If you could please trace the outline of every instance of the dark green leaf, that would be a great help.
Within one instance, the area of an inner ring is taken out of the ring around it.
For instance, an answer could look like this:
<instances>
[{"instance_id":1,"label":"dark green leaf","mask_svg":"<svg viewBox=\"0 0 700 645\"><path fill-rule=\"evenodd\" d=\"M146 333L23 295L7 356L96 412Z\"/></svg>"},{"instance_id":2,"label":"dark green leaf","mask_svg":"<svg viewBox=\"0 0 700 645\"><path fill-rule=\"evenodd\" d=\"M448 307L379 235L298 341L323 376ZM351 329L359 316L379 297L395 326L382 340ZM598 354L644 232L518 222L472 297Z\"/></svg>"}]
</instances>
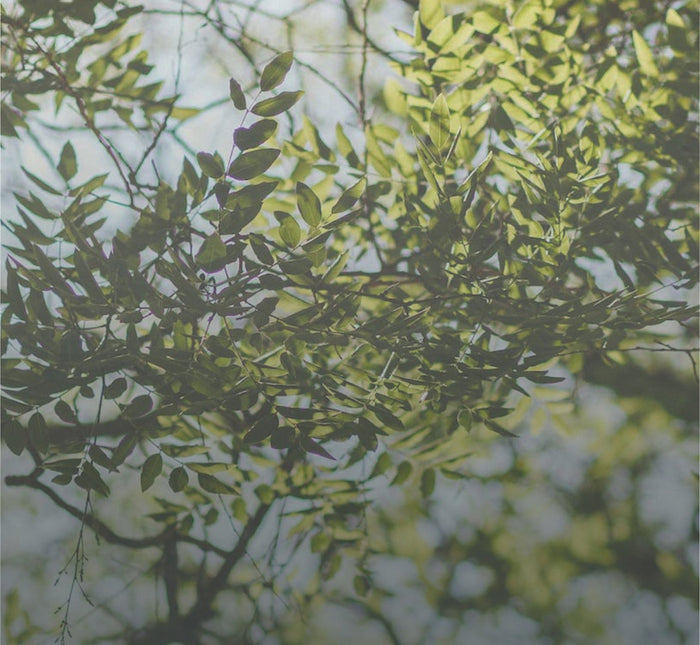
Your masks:
<instances>
[{"instance_id":1,"label":"dark green leaf","mask_svg":"<svg viewBox=\"0 0 700 645\"><path fill-rule=\"evenodd\" d=\"M77 172L77 163L75 151L71 143L67 141L62 150L59 163L57 168L62 177L67 181L73 177Z\"/></svg>"},{"instance_id":2,"label":"dark green leaf","mask_svg":"<svg viewBox=\"0 0 700 645\"><path fill-rule=\"evenodd\" d=\"M56 414L60 419L66 423L76 424L78 420L73 409L64 401L61 399L59 399L54 406L54 410Z\"/></svg>"},{"instance_id":3,"label":"dark green leaf","mask_svg":"<svg viewBox=\"0 0 700 645\"><path fill-rule=\"evenodd\" d=\"M142 467L140 476L141 490L145 492L149 488L152 486L156 479L160 474L162 470L163 460L159 452L148 457L143 464Z\"/></svg>"},{"instance_id":4,"label":"dark green leaf","mask_svg":"<svg viewBox=\"0 0 700 645\"><path fill-rule=\"evenodd\" d=\"M172 470L169 477L169 485L171 489L175 492L179 492L184 489L188 482L188 476L185 468L180 466Z\"/></svg>"},{"instance_id":5,"label":"dark green leaf","mask_svg":"<svg viewBox=\"0 0 700 645\"><path fill-rule=\"evenodd\" d=\"M218 494L236 494L237 492L234 488L222 482L211 475L203 473L198 473L198 482L202 489L208 492Z\"/></svg>"},{"instance_id":6,"label":"dark green leaf","mask_svg":"<svg viewBox=\"0 0 700 645\"><path fill-rule=\"evenodd\" d=\"M274 259L262 236L252 236L251 234L250 241L251 247L259 261L268 266L274 264Z\"/></svg>"},{"instance_id":7,"label":"dark green leaf","mask_svg":"<svg viewBox=\"0 0 700 645\"><path fill-rule=\"evenodd\" d=\"M304 435L301 435L300 440L300 444L302 448L306 451L335 461L335 458L318 443L314 441L310 438Z\"/></svg>"},{"instance_id":8,"label":"dark green leaf","mask_svg":"<svg viewBox=\"0 0 700 645\"><path fill-rule=\"evenodd\" d=\"M234 106L239 110L246 110L246 99L242 89L239 83L235 79L231 78L229 84L230 97L233 102Z\"/></svg>"},{"instance_id":9,"label":"dark green leaf","mask_svg":"<svg viewBox=\"0 0 700 645\"><path fill-rule=\"evenodd\" d=\"M35 412L30 418L28 422L28 431L29 437L35 449L41 453L47 453L49 445L48 431L46 423L43 416L40 412Z\"/></svg>"},{"instance_id":10,"label":"dark green leaf","mask_svg":"<svg viewBox=\"0 0 700 645\"><path fill-rule=\"evenodd\" d=\"M239 127L234 132L234 143L240 150L245 150L257 147L266 141L273 135L277 128L277 123L271 119L263 119L254 123L247 128Z\"/></svg>"},{"instance_id":11,"label":"dark green leaf","mask_svg":"<svg viewBox=\"0 0 700 645\"><path fill-rule=\"evenodd\" d=\"M311 226L318 226L321 220L321 204L319 199L311 188L302 182L297 182L296 187L297 206L304 220Z\"/></svg>"},{"instance_id":12,"label":"dark green leaf","mask_svg":"<svg viewBox=\"0 0 700 645\"><path fill-rule=\"evenodd\" d=\"M279 427L279 419L277 415L273 413L263 417L257 421L244 437L244 441L247 443L257 443L261 442L275 432Z\"/></svg>"},{"instance_id":13,"label":"dark green leaf","mask_svg":"<svg viewBox=\"0 0 700 645\"><path fill-rule=\"evenodd\" d=\"M294 91L292 92L282 92L278 95L269 99L263 100L255 104L251 109L254 114L265 117L269 117L277 115L290 109L299 99L303 93L302 91Z\"/></svg>"},{"instance_id":14,"label":"dark green leaf","mask_svg":"<svg viewBox=\"0 0 700 645\"><path fill-rule=\"evenodd\" d=\"M222 269L227 264L227 253L226 246L218 233L214 233L206 238L195 258L198 266L208 273L213 273Z\"/></svg>"},{"instance_id":15,"label":"dark green leaf","mask_svg":"<svg viewBox=\"0 0 700 645\"><path fill-rule=\"evenodd\" d=\"M424 470L421 477L421 483L420 485L421 495L425 498L429 497L433 492L435 487L436 478L435 469L429 468Z\"/></svg>"},{"instance_id":16,"label":"dark green leaf","mask_svg":"<svg viewBox=\"0 0 700 645\"><path fill-rule=\"evenodd\" d=\"M229 167L227 174L235 179L244 180L252 179L264 173L275 161L280 154L280 150L267 148L242 153L238 158L233 161Z\"/></svg>"},{"instance_id":17,"label":"dark green leaf","mask_svg":"<svg viewBox=\"0 0 700 645\"><path fill-rule=\"evenodd\" d=\"M105 497L109 495L109 489L92 463L88 462L84 462L82 468L82 472L77 476L75 480L77 484L86 489L96 491Z\"/></svg>"},{"instance_id":18,"label":"dark green leaf","mask_svg":"<svg viewBox=\"0 0 700 645\"><path fill-rule=\"evenodd\" d=\"M394 430L400 431L404 430L404 426L401 420L383 406L377 404L369 407L371 410L383 424Z\"/></svg>"},{"instance_id":19,"label":"dark green leaf","mask_svg":"<svg viewBox=\"0 0 700 645\"><path fill-rule=\"evenodd\" d=\"M153 406L153 402L151 396L146 394L135 397L124 411L124 415L130 418L135 418L143 416L151 410Z\"/></svg>"},{"instance_id":20,"label":"dark green leaf","mask_svg":"<svg viewBox=\"0 0 700 645\"><path fill-rule=\"evenodd\" d=\"M271 62L267 64L262 73L260 79L260 88L264 91L268 91L275 88L282 82L291 67L293 60L293 54L290 50L275 57Z\"/></svg>"},{"instance_id":21,"label":"dark green leaf","mask_svg":"<svg viewBox=\"0 0 700 645\"><path fill-rule=\"evenodd\" d=\"M104 397L107 399L114 399L119 397L126 391L127 387L127 383L126 379L122 377L118 377L105 387L104 392Z\"/></svg>"},{"instance_id":22,"label":"dark green leaf","mask_svg":"<svg viewBox=\"0 0 700 645\"><path fill-rule=\"evenodd\" d=\"M198 164L203 173L209 177L216 179L225 174L225 168L223 162L219 156L204 152L199 152L196 156Z\"/></svg>"},{"instance_id":23,"label":"dark green leaf","mask_svg":"<svg viewBox=\"0 0 700 645\"><path fill-rule=\"evenodd\" d=\"M20 455L26 447L26 431L20 424L14 421L7 421L2 423L2 435L6 444L15 455Z\"/></svg>"}]
</instances>

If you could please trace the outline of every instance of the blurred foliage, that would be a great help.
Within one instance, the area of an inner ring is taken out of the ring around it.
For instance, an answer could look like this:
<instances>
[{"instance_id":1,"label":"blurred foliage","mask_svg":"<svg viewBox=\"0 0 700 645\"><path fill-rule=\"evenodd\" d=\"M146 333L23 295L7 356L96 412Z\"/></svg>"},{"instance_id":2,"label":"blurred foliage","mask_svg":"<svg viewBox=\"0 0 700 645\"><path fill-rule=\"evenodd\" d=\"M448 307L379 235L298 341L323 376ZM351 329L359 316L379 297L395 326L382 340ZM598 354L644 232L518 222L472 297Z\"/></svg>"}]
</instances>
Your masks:
<instances>
[{"instance_id":1,"label":"blurred foliage","mask_svg":"<svg viewBox=\"0 0 700 645\"><path fill-rule=\"evenodd\" d=\"M158 556L142 569L159 582L156 607L140 627L125 619L99 642L204 643L242 632L241 642L260 642L264 634L295 643L295 623L354 570L338 601L381 625L390 642L415 642L411 632L399 638L386 603L398 592L379 579L387 560L407 558L417 570L416 589L459 642L461 617L508 607L530 621L536 642L577 642L613 633L601 609L588 604L592 588L611 575L663 599L695 597L696 577L685 552L664 547L634 502L659 445L644 411L651 405L670 453L683 443L698 412L688 370L649 359L647 355L680 357L695 369L696 309L689 295L697 282L697 13L690 3L526 2L419 3L411 29L396 29L402 49L392 51L372 38L372 2L343 5L356 56L345 87L325 79L354 110L354 123L327 128L310 117L327 99L292 82L296 68L313 69L292 49L274 49L248 27L256 16L288 27L313 4L272 15L263 5L221 2L145 8L121 2L25 2L3 7L2 137L37 150L50 169L19 153L27 187L12 194L18 214L8 219L2 321L4 442L26 473L7 475L5 484L38 490L80 521L80 533L67 572L72 583L61 613L60 639L69 639L74 589L87 587L85 535L92 532L104 543ZM623 423L606 426L582 449L591 459L576 483L560 486L514 438L516 432L557 424L572 443L581 441L571 424L580 378L608 386L622 396L638 396ZM195 108L180 100L185 39L215 38L234 49L249 71L222 81L212 104ZM445 496L470 490L502 496L487 520L446 530L432 546L419 535L424 520L436 530ZM154 45L140 48L148 21L172 17L179 23L175 78L166 85ZM181 138L181 128L225 104L226 122L215 125L217 149ZM491 477L470 473L470 463L495 446L511 446L510 464ZM8 598L7 639L31 628L14 591ZM526 510L568 518L553 535L537 535ZM395 72L376 91L368 78L375 56ZM474 578L461 564L487 577L480 591L462 591L454 577ZM307 571L305 587L286 570L298 558ZM47 128L62 140L54 153L37 134ZM381 500L405 492L405 509ZM226 609L240 602L251 609L232 616ZM133 519L114 510L129 499ZM255 559L250 553L266 538L269 548ZM671 375L663 388L654 385L659 373Z\"/></svg>"}]
</instances>

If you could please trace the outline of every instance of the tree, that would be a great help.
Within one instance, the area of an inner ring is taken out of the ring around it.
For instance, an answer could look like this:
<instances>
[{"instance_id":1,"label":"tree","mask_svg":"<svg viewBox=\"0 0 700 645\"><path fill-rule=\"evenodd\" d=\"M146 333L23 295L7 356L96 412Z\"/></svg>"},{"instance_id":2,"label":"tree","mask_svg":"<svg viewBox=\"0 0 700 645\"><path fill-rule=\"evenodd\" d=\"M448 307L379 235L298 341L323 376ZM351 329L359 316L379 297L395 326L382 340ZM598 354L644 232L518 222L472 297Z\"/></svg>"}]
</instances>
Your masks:
<instances>
[{"instance_id":1,"label":"tree","mask_svg":"<svg viewBox=\"0 0 700 645\"><path fill-rule=\"evenodd\" d=\"M326 99L302 92L293 80L298 49L277 48L256 36L249 20L257 14L301 30L293 11L275 18L253 4L244 12L234 3L185 3L154 9L114 1L49 3L24 0L3 11L4 57L2 132L7 141L34 142L51 166L50 173L27 156L21 169L29 187L14 194L17 214L5 222L9 237L3 294L3 438L12 453L32 460L28 472L6 476L6 485L37 490L79 521L77 544L67 570L71 590L61 612L61 641L70 635L73 592L83 586L87 536L135 553L158 584L166 615L148 610L100 642L203 643L242 633L241 642L261 642L263 632L285 643L300 640L293 616L314 605L343 565L352 569L353 591L337 596L383 626L390 641L399 638L376 598L388 593L373 575L374 557L398 552L389 537L401 523L389 510L371 508L387 487L421 491L407 504L406 535L429 506L437 481L471 479L464 467L492 432L506 446L539 396L569 397L578 378L604 384L633 370L638 395L658 366L643 363L650 352L687 356L693 367L697 311L687 295L697 282L697 16L691 5L591 3L547 1L468 3L466 9L425 0L418 5L412 31L397 31L406 48L398 53L371 37L372 2L344 3L345 19L360 45L353 91L326 78L356 111L352 126L317 123L304 114ZM250 71L218 83L211 105L193 108L180 99L185 34L195 28L235 49ZM179 25L177 69L170 92L138 40L149 21L172 15ZM504 574L514 565L493 544L511 530L506 515L477 534L475 557ZM180 133L225 103L226 112L213 148ZM609 512L595 481L568 494L592 496L593 525ZM553 642L562 642L565 626L545 623L546 598L530 608ZM657 547L641 532L638 561L623 548L609 557L628 560L628 572ZM393 76L373 89L370 57L390 62ZM444 563L466 557L458 536L445 534ZM641 581L658 590L673 565L668 558ZM286 573L295 561L310 569L304 589ZM592 566L584 549L558 557L570 566ZM659 593L692 595L692 574ZM54 154L39 133L47 124L62 143ZM436 605L446 614L467 608L446 594ZM116 516L115 501L132 504L130 522ZM488 602L513 590L499 577ZM531 470L515 457L513 476L527 479ZM674 367L673 376L687 389L688 375Z\"/></svg>"}]
</instances>

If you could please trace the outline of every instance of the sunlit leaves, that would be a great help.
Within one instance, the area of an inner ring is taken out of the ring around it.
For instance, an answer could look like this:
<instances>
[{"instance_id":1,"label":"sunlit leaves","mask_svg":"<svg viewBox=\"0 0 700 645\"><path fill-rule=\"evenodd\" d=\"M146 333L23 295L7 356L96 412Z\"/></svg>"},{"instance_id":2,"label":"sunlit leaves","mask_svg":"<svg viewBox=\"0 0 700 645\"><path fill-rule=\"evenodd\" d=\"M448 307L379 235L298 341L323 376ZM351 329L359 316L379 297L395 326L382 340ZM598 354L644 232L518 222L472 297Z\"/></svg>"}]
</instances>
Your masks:
<instances>
[{"instance_id":1,"label":"sunlit leaves","mask_svg":"<svg viewBox=\"0 0 700 645\"><path fill-rule=\"evenodd\" d=\"M429 130L431 140L438 150L442 150L448 143L450 139L450 114L444 94L440 94L433 104L430 115Z\"/></svg>"},{"instance_id":2,"label":"sunlit leaves","mask_svg":"<svg viewBox=\"0 0 700 645\"><path fill-rule=\"evenodd\" d=\"M635 29L632 34L635 51L641 71L648 76L655 77L659 75L659 72L654 59L654 56L649 46L640 33Z\"/></svg>"},{"instance_id":3,"label":"sunlit leaves","mask_svg":"<svg viewBox=\"0 0 700 645\"><path fill-rule=\"evenodd\" d=\"M698 232L689 223L695 194L695 125L687 121L697 102L691 86L688 14L682 7L670 10L650 28L632 11L626 31L603 43L586 14L559 16L549 3L532 0L510 8L495 3L445 15L439 0L420 1L415 34L381 100L368 95L368 123L336 127L335 141L325 143L322 127L293 110L278 126L274 119L297 105L302 92L281 90L294 59L289 51L274 57L245 88L231 79L229 114L215 134L223 154L204 152L161 162L181 134L167 122L143 166L122 178L110 167L72 189L31 167L23 173L33 192L17 191L18 212L7 219L11 239L3 297L4 384L9 418L2 429L10 451L49 454L59 484L101 490L136 471L150 496L160 483L170 498L152 518L187 534L224 521L209 504L214 495L237 492L232 517L245 524L258 507L294 494L298 535L308 534L322 561L320 578L334 573L346 548L360 549L357 529L362 499L372 503L373 488L391 484L430 499L443 480L467 477L462 461L489 439L499 442L554 416L537 410L529 416L515 402L539 395L532 383L565 392L581 368L582 357L655 341L652 330L693 316L686 302L647 298L660 284L693 286ZM163 118L189 114L178 101L129 96L149 67L131 39L90 63L85 75L87 111L104 119L114 107L121 122L156 133L160 124L129 108L148 104ZM3 104L3 131L11 136L30 124L33 108L10 88ZM48 151L64 183L75 178L75 140ZM51 431L96 425L96 443L54 441ZM139 160L138 151L119 150L120 135L110 135L118 160ZM355 590L365 594L369 578L359 566ZM71 449L82 457L75 463L52 457ZM98 401L107 427L104 436L94 418ZM192 126L193 151L207 146ZM115 75L105 100L100 83ZM76 98L62 91L56 106ZM111 435L123 424L129 436ZM79 57L65 68L80 71ZM263 177L273 168L278 180Z\"/></svg>"},{"instance_id":4,"label":"sunlit leaves","mask_svg":"<svg viewBox=\"0 0 700 645\"><path fill-rule=\"evenodd\" d=\"M301 237L301 230L298 223L296 221L292 216L284 214L279 228L280 236L285 243L290 247L294 248L299 244Z\"/></svg>"}]
</instances>

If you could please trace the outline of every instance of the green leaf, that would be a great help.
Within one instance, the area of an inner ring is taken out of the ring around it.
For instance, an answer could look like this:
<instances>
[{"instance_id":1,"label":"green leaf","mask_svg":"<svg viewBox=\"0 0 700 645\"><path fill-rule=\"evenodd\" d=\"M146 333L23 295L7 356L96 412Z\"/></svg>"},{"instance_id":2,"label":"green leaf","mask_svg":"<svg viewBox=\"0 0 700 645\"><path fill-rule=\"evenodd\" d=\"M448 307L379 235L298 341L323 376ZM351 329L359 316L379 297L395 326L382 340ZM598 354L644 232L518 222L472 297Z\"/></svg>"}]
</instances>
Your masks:
<instances>
[{"instance_id":1,"label":"green leaf","mask_svg":"<svg viewBox=\"0 0 700 645\"><path fill-rule=\"evenodd\" d=\"M88 453L93 462L112 472L116 472L117 470L113 462L104 452L100 447L95 444L90 446Z\"/></svg>"},{"instance_id":2,"label":"green leaf","mask_svg":"<svg viewBox=\"0 0 700 645\"><path fill-rule=\"evenodd\" d=\"M230 164L227 174L235 179L244 180L248 180L256 177L264 173L274 162L280 154L280 150L267 148L243 153Z\"/></svg>"},{"instance_id":3,"label":"green leaf","mask_svg":"<svg viewBox=\"0 0 700 645\"><path fill-rule=\"evenodd\" d=\"M431 468L427 468L427 469L423 471L420 485L421 495L425 498L429 497L433 492L435 487L436 477L435 470Z\"/></svg>"},{"instance_id":4,"label":"green leaf","mask_svg":"<svg viewBox=\"0 0 700 645\"><path fill-rule=\"evenodd\" d=\"M390 484L391 485L400 485L408 479L412 472L413 468L412 464L408 461L403 461L398 465L396 474Z\"/></svg>"},{"instance_id":5,"label":"green leaf","mask_svg":"<svg viewBox=\"0 0 700 645\"><path fill-rule=\"evenodd\" d=\"M20 455L26 447L26 433L24 428L18 423L14 421L8 421L2 423L2 435L5 442L9 449L16 455Z\"/></svg>"},{"instance_id":6,"label":"green leaf","mask_svg":"<svg viewBox=\"0 0 700 645\"><path fill-rule=\"evenodd\" d=\"M159 452L148 457L142 466L140 477L141 489L144 492L151 487L162 470L163 460Z\"/></svg>"},{"instance_id":7,"label":"green leaf","mask_svg":"<svg viewBox=\"0 0 700 645\"><path fill-rule=\"evenodd\" d=\"M222 482L211 475L203 473L198 473L198 482L202 489L208 492L216 494L235 494L237 493L236 489Z\"/></svg>"},{"instance_id":8,"label":"green leaf","mask_svg":"<svg viewBox=\"0 0 700 645\"><path fill-rule=\"evenodd\" d=\"M78 420L73 409L64 401L60 398L56 403L54 407L54 411L59 418L66 423L74 424L78 422Z\"/></svg>"},{"instance_id":9,"label":"green leaf","mask_svg":"<svg viewBox=\"0 0 700 645\"><path fill-rule=\"evenodd\" d=\"M196 156L198 164L204 174L211 178L217 179L224 175L225 169L223 162L219 156L204 152L199 152Z\"/></svg>"},{"instance_id":10,"label":"green leaf","mask_svg":"<svg viewBox=\"0 0 700 645\"><path fill-rule=\"evenodd\" d=\"M246 99L242 89L239 83L235 79L231 78L229 82L229 89L230 97L236 109L241 110L246 110Z\"/></svg>"},{"instance_id":11,"label":"green leaf","mask_svg":"<svg viewBox=\"0 0 700 645\"><path fill-rule=\"evenodd\" d=\"M88 462L84 462L82 468L82 472L76 477L75 482L83 488L95 490L102 495L106 497L109 495L109 489L92 463Z\"/></svg>"},{"instance_id":12,"label":"green leaf","mask_svg":"<svg viewBox=\"0 0 700 645\"><path fill-rule=\"evenodd\" d=\"M47 426L44 418L42 414L36 411L30 418L28 422L28 431L29 437L35 449L41 453L46 453L49 447L48 432Z\"/></svg>"},{"instance_id":13,"label":"green leaf","mask_svg":"<svg viewBox=\"0 0 700 645\"><path fill-rule=\"evenodd\" d=\"M67 181L73 177L77 172L77 163L75 151L71 143L67 142L63 147L57 168L62 177Z\"/></svg>"},{"instance_id":14,"label":"green leaf","mask_svg":"<svg viewBox=\"0 0 700 645\"><path fill-rule=\"evenodd\" d=\"M23 320L27 321L27 312L24 304L24 300L20 291L15 268L11 267L9 260L6 264L6 287L8 299L13 312L16 315Z\"/></svg>"},{"instance_id":15,"label":"green leaf","mask_svg":"<svg viewBox=\"0 0 700 645\"><path fill-rule=\"evenodd\" d=\"M262 503L268 505L272 503L275 499L275 495L273 489L269 485L265 484L261 484L255 488L255 494Z\"/></svg>"},{"instance_id":16,"label":"green leaf","mask_svg":"<svg viewBox=\"0 0 700 645\"><path fill-rule=\"evenodd\" d=\"M199 250L195 258L198 266L207 273L214 273L220 270L226 265L227 259L227 252L226 247L219 234L215 233L206 238Z\"/></svg>"},{"instance_id":17,"label":"green leaf","mask_svg":"<svg viewBox=\"0 0 700 645\"><path fill-rule=\"evenodd\" d=\"M654 56L649 46L641 35L637 30L633 30L633 41L636 54L639 64L641 72L652 77L657 77L659 72L654 60Z\"/></svg>"},{"instance_id":18,"label":"green leaf","mask_svg":"<svg viewBox=\"0 0 700 645\"><path fill-rule=\"evenodd\" d=\"M293 54L290 50L275 57L271 62L267 64L262 73L260 79L260 89L264 91L268 91L273 89L279 85L285 78L293 62Z\"/></svg>"},{"instance_id":19,"label":"green leaf","mask_svg":"<svg viewBox=\"0 0 700 645\"><path fill-rule=\"evenodd\" d=\"M469 431L471 430L473 423L473 416L470 410L464 409L459 412L458 417L458 423L464 430Z\"/></svg>"},{"instance_id":20,"label":"green leaf","mask_svg":"<svg viewBox=\"0 0 700 645\"><path fill-rule=\"evenodd\" d=\"M259 443L275 432L279 427L279 419L276 413L271 413L260 418L252 427L244 437L244 442L249 443Z\"/></svg>"},{"instance_id":21,"label":"green leaf","mask_svg":"<svg viewBox=\"0 0 700 645\"><path fill-rule=\"evenodd\" d=\"M122 377L118 377L108 385L104 388L104 397L107 399L114 399L119 397L126 391L127 387L127 383L126 379Z\"/></svg>"},{"instance_id":22,"label":"green leaf","mask_svg":"<svg viewBox=\"0 0 700 645\"><path fill-rule=\"evenodd\" d=\"M272 435L270 442L271 447L278 449L285 449L291 446L295 436L294 429L290 426L282 426L276 431Z\"/></svg>"},{"instance_id":23,"label":"green leaf","mask_svg":"<svg viewBox=\"0 0 700 645\"><path fill-rule=\"evenodd\" d=\"M301 435L300 440L301 447L306 451L335 461L335 458L318 443L314 441L310 438L304 435Z\"/></svg>"},{"instance_id":24,"label":"green leaf","mask_svg":"<svg viewBox=\"0 0 700 645\"><path fill-rule=\"evenodd\" d=\"M172 470L169 476L169 485L173 492L179 492L183 490L188 483L188 475L184 467L180 466Z\"/></svg>"},{"instance_id":25,"label":"green leaf","mask_svg":"<svg viewBox=\"0 0 700 645\"><path fill-rule=\"evenodd\" d=\"M402 421L391 412L383 406L376 404L378 405L371 405L370 409L383 424L394 430L401 431L405 429Z\"/></svg>"},{"instance_id":26,"label":"green leaf","mask_svg":"<svg viewBox=\"0 0 700 645\"><path fill-rule=\"evenodd\" d=\"M311 226L318 226L321 220L321 204L319 199L311 188L302 182L297 182L296 189L297 205L303 219Z\"/></svg>"},{"instance_id":27,"label":"green leaf","mask_svg":"<svg viewBox=\"0 0 700 645\"><path fill-rule=\"evenodd\" d=\"M153 408L153 402L150 395L145 394L143 395L136 396L124 411L124 415L130 418L137 418L145 415Z\"/></svg>"},{"instance_id":28,"label":"green leaf","mask_svg":"<svg viewBox=\"0 0 700 645\"><path fill-rule=\"evenodd\" d=\"M268 266L274 264L274 258L262 238L251 234L250 240L251 247L257 258L264 264Z\"/></svg>"},{"instance_id":29,"label":"green leaf","mask_svg":"<svg viewBox=\"0 0 700 645\"><path fill-rule=\"evenodd\" d=\"M444 95L440 94L435 101L431 109L429 124L429 131L431 140L438 150L441 150L448 145L450 138L450 114L446 99Z\"/></svg>"},{"instance_id":30,"label":"green leaf","mask_svg":"<svg viewBox=\"0 0 700 645\"><path fill-rule=\"evenodd\" d=\"M441 4L441 0L420 0L419 5L419 12L418 12L420 23L429 28L434 27L445 15Z\"/></svg>"},{"instance_id":31,"label":"green leaf","mask_svg":"<svg viewBox=\"0 0 700 645\"><path fill-rule=\"evenodd\" d=\"M288 215L282 221L279 230L281 239L290 247L293 248L299 244L301 237L301 230L299 225L292 216Z\"/></svg>"},{"instance_id":32,"label":"green leaf","mask_svg":"<svg viewBox=\"0 0 700 645\"><path fill-rule=\"evenodd\" d=\"M351 208L361 196L366 186L366 180L363 178L344 191L333 207L331 212L334 214L345 211Z\"/></svg>"},{"instance_id":33,"label":"green leaf","mask_svg":"<svg viewBox=\"0 0 700 645\"><path fill-rule=\"evenodd\" d=\"M291 92L282 92L278 95L269 99L266 99L255 104L251 109L254 114L265 117L271 117L286 111L290 109L300 98L304 93L301 91L293 91Z\"/></svg>"},{"instance_id":34,"label":"green leaf","mask_svg":"<svg viewBox=\"0 0 700 645\"><path fill-rule=\"evenodd\" d=\"M271 119L261 119L247 128L239 127L234 132L234 144L241 150L245 150L257 147L266 141L273 135L277 128L277 122Z\"/></svg>"},{"instance_id":35,"label":"green leaf","mask_svg":"<svg viewBox=\"0 0 700 645\"><path fill-rule=\"evenodd\" d=\"M383 452L378 458L372 471L370 474L370 478L378 476L382 474L391 467L392 463L391 455L387 452Z\"/></svg>"}]
</instances>

